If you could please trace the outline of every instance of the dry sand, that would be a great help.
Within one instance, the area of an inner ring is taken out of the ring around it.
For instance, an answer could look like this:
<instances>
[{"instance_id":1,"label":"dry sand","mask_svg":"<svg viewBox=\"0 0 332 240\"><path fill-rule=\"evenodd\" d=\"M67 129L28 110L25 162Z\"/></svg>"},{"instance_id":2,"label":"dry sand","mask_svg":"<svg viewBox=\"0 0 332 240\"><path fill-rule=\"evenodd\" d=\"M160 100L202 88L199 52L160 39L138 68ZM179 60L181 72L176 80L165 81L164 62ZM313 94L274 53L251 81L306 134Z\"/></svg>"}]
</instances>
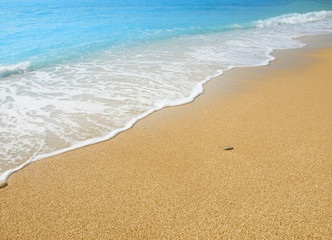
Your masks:
<instances>
[{"instance_id":1,"label":"dry sand","mask_svg":"<svg viewBox=\"0 0 332 240\"><path fill-rule=\"evenodd\" d=\"M278 59L266 67L234 69L208 83L205 92L191 104L161 110L140 121L131 129L108 141L36 162L11 176L8 181L9 186L0 190L1 223L0 239L222 239L331 239L332 207L331 201L332 119L332 48L319 49L308 48L276 52ZM222 149L231 145L235 150L227 151Z\"/></svg>"}]
</instances>

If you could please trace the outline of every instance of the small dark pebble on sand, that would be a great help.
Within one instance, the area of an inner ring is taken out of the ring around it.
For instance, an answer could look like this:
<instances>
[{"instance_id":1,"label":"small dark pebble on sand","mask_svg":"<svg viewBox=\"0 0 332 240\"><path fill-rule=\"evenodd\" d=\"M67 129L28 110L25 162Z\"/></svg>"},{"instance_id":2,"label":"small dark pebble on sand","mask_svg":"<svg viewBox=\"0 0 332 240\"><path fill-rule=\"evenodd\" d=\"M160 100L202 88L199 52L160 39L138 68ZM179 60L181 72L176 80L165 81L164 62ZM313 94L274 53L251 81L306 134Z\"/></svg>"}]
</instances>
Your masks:
<instances>
[{"instance_id":1,"label":"small dark pebble on sand","mask_svg":"<svg viewBox=\"0 0 332 240\"><path fill-rule=\"evenodd\" d=\"M235 148L233 147L224 147L224 150L233 150Z\"/></svg>"},{"instance_id":2,"label":"small dark pebble on sand","mask_svg":"<svg viewBox=\"0 0 332 240\"><path fill-rule=\"evenodd\" d=\"M7 182L0 182L0 189L5 187L8 186Z\"/></svg>"}]
</instances>

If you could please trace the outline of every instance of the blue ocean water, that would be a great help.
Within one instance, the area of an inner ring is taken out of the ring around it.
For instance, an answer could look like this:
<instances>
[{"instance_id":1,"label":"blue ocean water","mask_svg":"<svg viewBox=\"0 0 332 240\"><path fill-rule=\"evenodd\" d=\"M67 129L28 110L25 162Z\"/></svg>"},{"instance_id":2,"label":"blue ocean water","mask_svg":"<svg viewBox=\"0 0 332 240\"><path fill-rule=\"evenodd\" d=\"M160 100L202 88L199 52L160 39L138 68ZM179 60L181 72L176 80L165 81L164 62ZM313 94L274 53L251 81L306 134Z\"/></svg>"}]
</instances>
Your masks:
<instances>
[{"instance_id":1,"label":"blue ocean water","mask_svg":"<svg viewBox=\"0 0 332 240\"><path fill-rule=\"evenodd\" d=\"M0 0L0 180L5 179L13 171L28 162L65 151L110 138L133 125L135 121L152 112L165 106L181 104L190 101L203 91L202 84L214 76L232 67L265 65L273 59L269 54L273 49L301 47L301 43L292 39L300 36L332 32L332 1L302 0L159 0L152 1L142 0L83 0L79 1L67 0Z\"/></svg>"},{"instance_id":2,"label":"blue ocean water","mask_svg":"<svg viewBox=\"0 0 332 240\"><path fill-rule=\"evenodd\" d=\"M69 0L31 0L14 0L8 1L0 0L0 44L0 64L4 66L11 64L15 64L26 61L33 62L32 69L48 66L64 60L69 60L74 57L78 58L85 54L113 46L134 44L138 42L146 42L158 39L166 39L179 36L183 34L196 34L230 29L234 25L240 25L246 27L252 27L252 23L256 20L270 18L293 12L302 13L313 11L328 10L332 9L330 1L296 1L274 0L267 1L259 0L204 0L158 0L154 1L142 0L129 0L125 1L107 0L98 1L94 0L73 1Z\"/></svg>"}]
</instances>

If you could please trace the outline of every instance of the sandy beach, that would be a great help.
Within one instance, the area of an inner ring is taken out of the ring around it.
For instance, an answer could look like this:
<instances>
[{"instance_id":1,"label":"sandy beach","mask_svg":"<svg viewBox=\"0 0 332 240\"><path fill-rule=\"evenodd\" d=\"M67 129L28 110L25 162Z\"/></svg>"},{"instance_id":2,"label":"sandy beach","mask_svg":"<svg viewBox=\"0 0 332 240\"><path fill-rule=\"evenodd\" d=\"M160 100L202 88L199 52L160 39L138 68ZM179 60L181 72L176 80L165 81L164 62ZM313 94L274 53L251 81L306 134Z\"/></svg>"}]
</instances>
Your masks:
<instances>
[{"instance_id":1,"label":"sandy beach","mask_svg":"<svg viewBox=\"0 0 332 240\"><path fill-rule=\"evenodd\" d=\"M233 69L205 84L205 92L192 103L176 107L170 107L154 113L139 122L131 129L110 140L33 163L9 178L7 187L0 189L1 239L332 239L332 205L331 199L332 121L332 46L331 35L303 39L309 45L302 49L276 51L273 55L277 57L269 66ZM227 152L223 147L235 147Z\"/></svg>"}]
</instances>

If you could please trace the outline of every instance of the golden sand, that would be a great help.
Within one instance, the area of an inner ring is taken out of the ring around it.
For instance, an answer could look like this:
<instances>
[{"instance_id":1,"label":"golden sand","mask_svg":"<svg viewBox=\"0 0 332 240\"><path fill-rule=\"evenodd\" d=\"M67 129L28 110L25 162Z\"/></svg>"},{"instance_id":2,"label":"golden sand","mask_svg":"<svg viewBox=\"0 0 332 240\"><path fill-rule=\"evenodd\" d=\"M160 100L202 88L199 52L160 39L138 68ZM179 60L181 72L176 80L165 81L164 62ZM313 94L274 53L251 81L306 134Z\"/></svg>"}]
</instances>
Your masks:
<instances>
[{"instance_id":1,"label":"golden sand","mask_svg":"<svg viewBox=\"0 0 332 240\"><path fill-rule=\"evenodd\" d=\"M0 190L0 206L1 212L0 239L230 239L331 239L332 207L331 201L332 119L332 48L313 50L308 48L303 50L291 50L278 53L278 58L267 67L236 69L227 72L222 76L211 81L205 87L206 91L192 103L182 106L163 109L138 122L133 128L108 141L63 154L31 164L9 178L7 187ZM223 147L235 147L226 152Z\"/></svg>"}]
</instances>

